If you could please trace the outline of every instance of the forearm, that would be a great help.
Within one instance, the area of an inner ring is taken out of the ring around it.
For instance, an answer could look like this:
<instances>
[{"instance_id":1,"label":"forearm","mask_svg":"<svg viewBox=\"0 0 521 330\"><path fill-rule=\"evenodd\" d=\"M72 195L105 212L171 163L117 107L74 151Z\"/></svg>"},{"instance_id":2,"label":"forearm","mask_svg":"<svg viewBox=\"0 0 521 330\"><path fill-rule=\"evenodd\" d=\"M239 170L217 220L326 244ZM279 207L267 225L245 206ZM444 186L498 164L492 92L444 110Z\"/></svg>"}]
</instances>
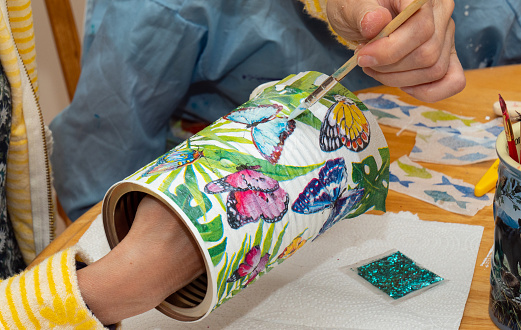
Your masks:
<instances>
[{"instance_id":1,"label":"forearm","mask_svg":"<svg viewBox=\"0 0 521 330\"><path fill-rule=\"evenodd\" d=\"M155 307L171 294L189 283L204 271L204 262L195 241L186 227L174 213L164 205L151 197L145 197L139 206L138 211L130 232L108 255L85 268L78 271L78 281L83 298L89 307L100 321L105 324L112 324L120 321L125 318L142 313Z\"/></svg>"}]
</instances>

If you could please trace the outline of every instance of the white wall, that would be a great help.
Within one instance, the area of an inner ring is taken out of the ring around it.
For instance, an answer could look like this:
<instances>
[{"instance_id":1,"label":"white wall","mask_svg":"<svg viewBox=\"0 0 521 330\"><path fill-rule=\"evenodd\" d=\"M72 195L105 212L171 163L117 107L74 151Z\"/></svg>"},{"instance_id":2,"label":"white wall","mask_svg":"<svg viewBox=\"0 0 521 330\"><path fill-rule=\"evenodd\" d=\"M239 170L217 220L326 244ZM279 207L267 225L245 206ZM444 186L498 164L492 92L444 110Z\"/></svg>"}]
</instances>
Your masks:
<instances>
[{"instance_id":1,"label":"white wall","mask_svg":"<svg viewBox=\"0 0 521 330\"><path fill-rule=\"evenodd\" d=\"M50 24L48 17L44 0L33 0L32 5L35 33L36 47L38 70L40 103L43 113L44 119L47 124L61 111L69 104L69 100L54 41ZM84 9L86 0L69 0L73 9L76 22L80 36L80 41L83 34L83 21Z\"/></svg>"}]
</instances>

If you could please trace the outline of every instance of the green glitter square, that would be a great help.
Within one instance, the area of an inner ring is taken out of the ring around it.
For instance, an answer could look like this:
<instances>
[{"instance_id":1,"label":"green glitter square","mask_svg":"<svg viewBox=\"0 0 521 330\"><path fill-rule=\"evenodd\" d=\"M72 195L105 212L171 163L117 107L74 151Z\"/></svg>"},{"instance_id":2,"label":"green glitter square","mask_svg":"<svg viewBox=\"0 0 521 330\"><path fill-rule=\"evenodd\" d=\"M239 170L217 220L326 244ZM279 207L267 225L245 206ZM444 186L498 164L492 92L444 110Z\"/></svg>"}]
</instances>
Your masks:
<instances>
[{"instance_id":1,"label":"green glitter square","mask_svg":"<svg viewBox=\"0 0 521 330\"><path fill-rule=\"evenodd\" d=\"M424 288L436 283L445 280L433 272L419 266L412 260L398 251L389 255L356 268L357 273L368 282L394 299L398 299L406 295Z\"/></svg>"}]
</instances>

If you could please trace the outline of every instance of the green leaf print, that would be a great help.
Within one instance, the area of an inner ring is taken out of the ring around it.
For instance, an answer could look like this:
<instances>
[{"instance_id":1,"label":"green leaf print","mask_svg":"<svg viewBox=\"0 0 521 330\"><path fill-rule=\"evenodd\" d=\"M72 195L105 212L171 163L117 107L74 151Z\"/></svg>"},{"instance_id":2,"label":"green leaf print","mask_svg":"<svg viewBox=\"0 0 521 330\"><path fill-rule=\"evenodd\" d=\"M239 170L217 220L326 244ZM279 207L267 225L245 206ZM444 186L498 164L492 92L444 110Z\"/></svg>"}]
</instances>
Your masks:
<instances>
[{"instance_id":1,"label":"green leaf print","mask_svg":"<svg viewBox=\"0 0 521 330\"><path fill-rule=\"evenodd\" d=\"M272 244L273 234L275 226L275 223L271 223L269 226L268 230L264 239L264 240L261 251L261 255L263 255L270 252L269 250L270 250ZM272 256L270 257L273 257L273 253Z\"/></svg>"},{"instance_id":2,"label":"green leaf print","mask_svg":"<svg viewBox=\"0 0 521 330\"><path fill-rule=\"evenodd\" d=\"M198 181L192 166L186 166L185 175L184 180L185 178L185 185L190 192L196 203L202 210L204 218L208 209L206 204L203 199L208 197L203 194L199 188ZM211 207L211 202L210 205Z\"/></svg>"},{"instance_id":3,"label":"green leaf print","mask_svg":"<svg viewBox=\"0 0 521 330\"><path fill-rule=\"evenodd\" d=\"M229 262L228 261L228 252L223 253L226 255L223 269L219 273L217 281L218 291L218 301L217 306L222 304L234 295L239 292L245 281L249 279L249 275L244 277L235 282L229 283L225 281L235 272L253 246L262 246L261 251L261 255L270 254L267 266L276 263L278 256L278 252L281 246L288 223L285 224L283 229L278 235L273 251L270 251L273 241L275 228L278 225L274 223L269 224L266 232L263 236L264 228L264 223L260 222L256 232L253 244L251 242L251 238L248 234L244 239L238 252L233 254ZM266 267L265 271L261 271L258 275L259 278L273 267Z\"/></svg>"},{"instance_id":4,"label":"green leaf print","mask_svg":"<svg viewBox=\"0 0 521 330\"><path fill-rule=\"evenodd\" d=\"M273 250L272 257L271 259L275 258L276 261L278 259L279 251L279 250L281 246L286 229L289 223L286 223L282 231L280 232L276 242L275 246Z\"/></svg>"},{"instance_id":5,"label":"green leaf print","mask_svg":"<svg viewBox=\"0 0 521 330\"><path fill-rule=\"evenodd\" d=\"M196 227L202 238L206 242L215 242L221 239L223 236L222 216L219 215L211 221L206 223L199 223L195 224Z\"/></svg>"},{"instance_id":6,"label":"green leaf print","mask_svg":"<svg viewBox=\"0 0 521 330\"><path fill-rule=\"evenodd\" d=\"M216 266L221 260L224 255L226 249L227 243L227 239L225 236L225 239L220 243L208 249L213 265Z\"/></svg>"},{"instance_id":7,"label":"green leaf print","mask_svg":"<svg viewBox=\"0 0 521 330\"><path fill-rule=\"evenodd\" d=\"M233 173L236 171L239 165L254 166L258 165L261 167L258 171L278 181L287 181L306 174L325 164L323 163L310 165L308 166L291 166L276 164L272 164L268 161L263 159L257 158L251 155L221 148L214 146L205 146L204 149L205 160L200 161L202 162L206 161L209 168L216 170L217 169Z\"/></svg>"},{"instance_id":8,"label":"green leaf print","mask_svg":"<svg viewBox=\"0 0 521 330\"><path fill-rule=\"evenodd\" d=\"M353 169L352 178L355 183L357 183L359 188L364 188L364 195L358 205L357 210L349 214L348 218L352 218L364 213L373 208L377 210L385 211L385 201L388 191L389 173L390 157L388 148L380 148L379 152L382 159L382 165L379 170L373 155L366 158L360 163L352 163Z\"/></svg>"},{"instance_id":9,"label":"green leaf print","mask_svg":"<svg viewBox=\"0 0 521 330\"><path fill-rule=\"evenodd\" d=\"M260 245L260 244L262 240L263 230L263 226L264 222L263 221L259 221L259 224L256 232L255 237L253 244L253 246Z\"/></svg>"},{"instance_id":10,"label":"green leaf print","mask_svg":"<svg viewBox=\"0 0 521 330\"><path fill-rule=\"evenodd\" d=\"M223 237L224 230L223 229L223 223L221 215L215 217L212 221L203 223L198 222L197 220L204 217L205 213L199 204L192 206L192 201L194 199L190 190L186 185L178 185L175 190L175 194L170 193L168 189L163 192L177 204L188 217L201 235L202 239L205 241L217 242ZM205 206L205 209L211 209L211 202L205 194L201 194L202 202Z\"/></svg>"},{"instance_id":11,"label":"green leaf print","mask_svg":"<svg viewBox=\"0 0 521 330\"><path fill-rule=\"evenodd\" d=\"M320 130L322 123L318 118L314 116L314 114L310 111L306 111L297 117L297 120L316 129L316 130Z\"/></svg>"}]
</instances>

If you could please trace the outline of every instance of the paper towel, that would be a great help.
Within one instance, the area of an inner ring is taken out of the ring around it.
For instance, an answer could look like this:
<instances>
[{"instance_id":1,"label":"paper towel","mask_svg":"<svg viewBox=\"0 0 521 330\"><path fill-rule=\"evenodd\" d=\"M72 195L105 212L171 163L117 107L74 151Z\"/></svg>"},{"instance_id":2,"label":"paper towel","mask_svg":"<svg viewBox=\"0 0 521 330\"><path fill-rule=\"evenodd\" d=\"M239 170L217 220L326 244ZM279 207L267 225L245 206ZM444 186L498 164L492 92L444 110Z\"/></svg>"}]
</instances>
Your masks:
<instances>
[{"instance_id":1,"label":"paper towel","mask_svg":"<svg viewBox=\"0 0 521 330\"><path fill-rule=\"evenodd\" d=\"M156 310L122 321L123 329L323 329L458 329L468 295L483 229L479 226L418 220L417 216L407 212L379 215L364 215L336 224L336 231L328 231L311 244L307 244L288 260L213 312L201 322L183 323L167 317ZM347 272L347 266L383 253L396 248L424 267L445 278L442 283L413 297L393 302L369 289ZM109 251L100 217L98 217L78 244L95 261Z\"/></svg>"}]
</instances>

